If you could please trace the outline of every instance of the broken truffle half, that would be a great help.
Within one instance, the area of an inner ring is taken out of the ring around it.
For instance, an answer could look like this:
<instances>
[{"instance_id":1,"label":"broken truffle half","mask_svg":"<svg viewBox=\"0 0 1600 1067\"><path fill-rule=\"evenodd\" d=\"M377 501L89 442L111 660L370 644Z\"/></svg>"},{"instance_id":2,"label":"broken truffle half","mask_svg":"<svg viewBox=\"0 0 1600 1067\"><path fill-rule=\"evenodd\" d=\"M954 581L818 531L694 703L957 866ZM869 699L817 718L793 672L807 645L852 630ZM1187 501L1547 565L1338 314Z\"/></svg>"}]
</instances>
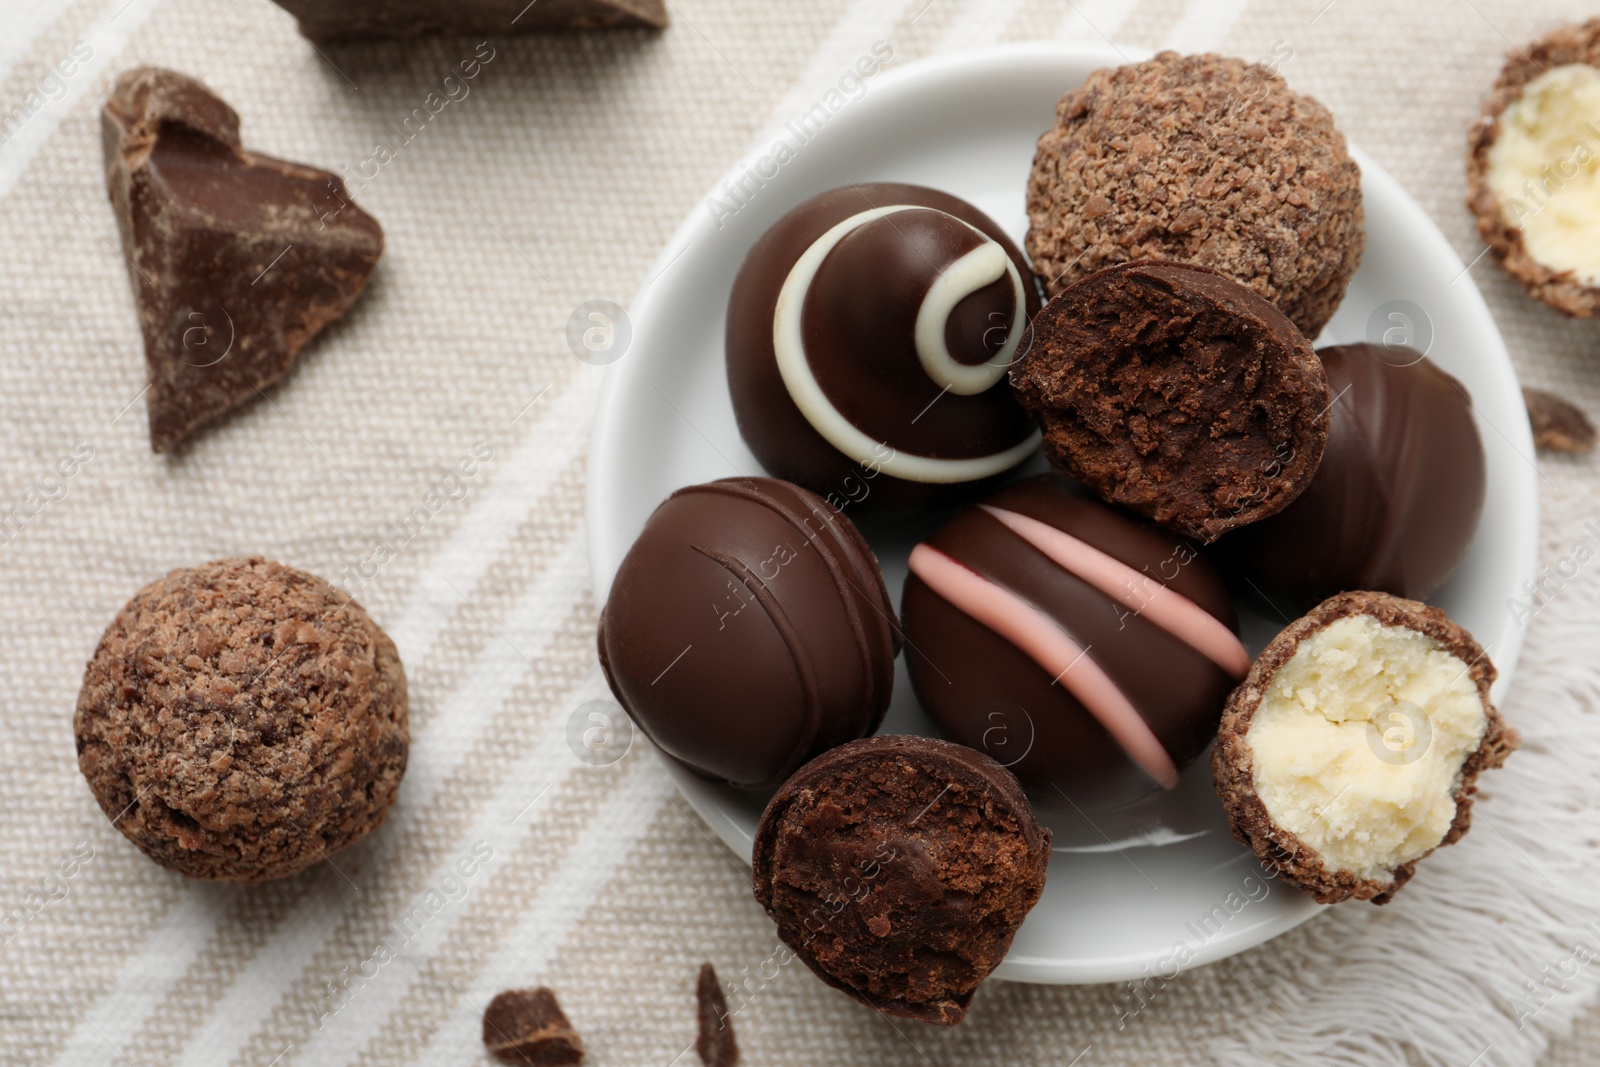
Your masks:
<instances>
[{"instance_id":1,"label":"broken truffle half","mask_svg":"<svg viewBox=\"0 0 1600 1067\"><path fill-rule=\"evenodd\" d=\"M164 452L219 415L259 395L262 389L288 373L311 338L346 312L365 287L384 247L380 224L348 200L343 182L333 173L255 153L241 147L238 114L197 80L167 69L139 68L121 74L102 112L107 185L117 216L142 331L149 376L147 401L152 449Z\"/></svg>"},{"instance_id":2,"label":"broken truffle half","mask_svg":"<svg viewBox=\"0 0 1600 1067\"><path fill-rule=\"evenodd\" d=\"M943 1025L961 1022L977 987L1004 958L1017 928L1042 894L1050 852L1051 832L1040 827L1015 776L986 754L950 742L914 736L881 735L850 742L813 759L783 785L767 806L755 834L753 862L754 896L776 923L780 938L825 983L886 1014Z\"/></svg>"},{"instance_id":3,"label":"broken truffle half","mask_svg":"<svg viewBox=\"0 0 1600 1067\"><path fill-rule=\"evenodd\" d=\"M1518 742L1489 699L1496 672L1479 643L1438 609L1383 593L1353 592L1334 596L1291 625L1267 646L1227 705L1213 756L1214 778L1235 835L1283 879L1310 892L1322 904L1357 898L1385 904L1410 880L1419 861L1440 846L1454 843L1468 830L1479 773L1502 764Z\"/></svg>"},{"instance_id":4,"label":"broken truffle half","mask_svg":"<svg viewBox=\"0 0 1600 1067\"><path fill-rule=\"evenodd\" d=\"M1600 311L1600 118L1600 21L1599 17L1579 25L1562 27L1524 49L1517 49L1507 61L1470 133L1467 169L1469 206L1498 263L1537 299L1567 315L1588 318Z\"/></svg>"}]
</instances>

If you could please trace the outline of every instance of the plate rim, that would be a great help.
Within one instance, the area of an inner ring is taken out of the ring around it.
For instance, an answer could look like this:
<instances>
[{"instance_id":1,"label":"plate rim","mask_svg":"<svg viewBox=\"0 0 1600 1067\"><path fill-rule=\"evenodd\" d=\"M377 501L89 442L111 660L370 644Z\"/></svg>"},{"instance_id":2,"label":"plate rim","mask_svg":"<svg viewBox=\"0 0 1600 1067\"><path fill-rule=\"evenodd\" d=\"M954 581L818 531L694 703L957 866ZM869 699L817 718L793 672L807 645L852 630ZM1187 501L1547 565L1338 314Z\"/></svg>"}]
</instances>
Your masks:
<instances>
[{"instance_id":1,"label":"plate rim","mask_svg":"<svg viewBox=\"0 0 1600 1067\"><path fill-rule=\"evenodd\" d=\"M1121 65L1149 58L1155 52L1144 48L1040 42L1019 42L956 51L922 58L884 72L874 81L874 99L909 92L917 83L1024 63ZM1520 382L1501 331L1469 270L1429 213L1385 168L1346 137L1349 152L1361 168L1363 182L1385 186L1387 194L1408 207L1420 223L1417 234L1427 246L1426 257L1454 267L1469 285L1463 298L1475 328L1492 350L1491 369L1498 385L1520 394ZM603 368L591 437L584 498L586 550L597 612L603 607L613 576L602 559L596 530L604 472L613 465L620 435L616 397L629 377L625 358ZM1141 955L1074 961L1051 957L1009 955L992 976L1001 980L1057 985L1106 983L1136 979L1153 960ZM1329 909L1308 897L1276 919L1201 946L1184 969L1205 965L1259 947ZM633 324L651 316L661 290L653 284L709 230L701 197L662 248L626 312ZM734 843L749 840L741 824L719 804L714 787L667 758L662 762L682 795L746 867L750 862L747 847L733 848ZM1515 531L1522 541L1521 577L1537 575L1541 518L1537 476L1515 479L1512 484L1518 510L1528 517ZM1512 626L1506 647L1496 658L1499 676L1492 692L1496 703L1502 703L1520 660L1525 631ZM751 148L722 173L704 194L710 196L761 158L766 147L764 126ZM1494 427L1524 458L1534 455L1531 429L1525 418L1509 428Z\"/></svg>"}]
</instances>

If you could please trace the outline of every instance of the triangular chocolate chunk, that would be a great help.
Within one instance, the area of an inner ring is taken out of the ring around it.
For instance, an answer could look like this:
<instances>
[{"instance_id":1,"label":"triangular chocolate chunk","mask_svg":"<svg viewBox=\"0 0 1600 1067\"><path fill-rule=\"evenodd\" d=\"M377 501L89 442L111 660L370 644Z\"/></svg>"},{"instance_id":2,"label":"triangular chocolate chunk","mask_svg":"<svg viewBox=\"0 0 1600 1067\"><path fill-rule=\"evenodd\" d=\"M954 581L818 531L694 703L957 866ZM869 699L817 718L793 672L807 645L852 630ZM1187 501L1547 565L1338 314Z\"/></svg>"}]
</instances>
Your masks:
<instances>
[{"instance_id":1,"label":"triangular chocolate chunk","mask_svg":"<svg viewBox=\"0 0 1600 1067\"><path fill-rule=\"evenodd\" d=\"M153 450L165 451L214 418L252 398L291 369L308 340L345 313L363 289L383 250L383 234L378 222L348 200L342 181L330 172L249 152L240 143L238 114L196 80L166 69L140 68L121 74L103 110L103 139L110 196L116 210L141 324L150 378L147 401Z\"/></svg>"},{"instance_id":2,"label":"triangular chocolate chunk","mask_svg":"<svg viewBox=\"0 0 1600 1067\"><path fill-rule=\"evenodd\" d=\"M367 38L431 35L484 35L571 30L642 28L663 29L669 20L665 0L420 0L275 0L297 18L302 33L314 42L325 43Z\"/></svg>"}]
</instances>

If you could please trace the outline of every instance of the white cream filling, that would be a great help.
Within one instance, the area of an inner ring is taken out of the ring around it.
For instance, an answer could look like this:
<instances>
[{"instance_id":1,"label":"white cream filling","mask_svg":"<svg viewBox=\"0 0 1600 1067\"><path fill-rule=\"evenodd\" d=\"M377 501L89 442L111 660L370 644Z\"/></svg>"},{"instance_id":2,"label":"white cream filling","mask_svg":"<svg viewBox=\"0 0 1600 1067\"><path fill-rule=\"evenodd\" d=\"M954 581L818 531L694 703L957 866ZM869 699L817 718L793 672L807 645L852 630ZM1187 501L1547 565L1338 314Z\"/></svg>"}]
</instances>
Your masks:
<instances>
[{"instance_id":1,"label":"white cream filling","mask_svg":"<svg viewBox=\"0 0 1600 1067\"><path fill-rule=\"evenodd\" d=\"M1024 333L1026 305L1022 279L1000 245L984 235L985 245L960 258L936 280L920 306L915 329L915 343L922 366L934 382L954 393L971 395L992 387L1006 372ZM1031 456L1041 441L1037 431L1014 447L993 455L961 459L937 458L902 452L874 439L851 423L824 393L811 368L805 351L801 323L804 300L824 258L844 237L861 225L917 205L895 205L863 211L840 222L824 233L796 260L779 293L774 314L774 344L778 368L790 395L809 423L835 448L859 464L905 480L944 484L971 481L1002 473ZM1000 278L995 252L1013 281L1017 306L1004 349L991 361L971 367L956 363L945 346L944 332L949 313L961 299Z\"/></svg>"},{"instance_id":2,"label":"white cream filling","mask_svg":"<svg viewBox=\"0 0 1600 1067\"><path fill-rule=\"evenodd\" d=\"M1276 672L1244 738L1252 753L1255 789L1274 822L1320 853L1327 867L1386 882L1394 869L1439 845L1453 821L1462 765L1483 738L1488 720L1467 664L1429 637L1403 627L1386 626L1368 615L1341 619L1301 643L1295 655Z\"/></svg>"},{"instance_id":3,"label":"white cream filling","mask_svg":"<svg viewBox=\"0 0 1600 1067\"><path fill-rule=\"evenodd\" d=\"M1556 272L1570 271L1583 284L1600 285L1600 71L1582 62L1555 67L1526 84L1520 97L1500 115L1500 131L1488 154L1486 179L1507 221L1521 229L1523 242L1530 256Z\"/></svg>"}]
</instances>

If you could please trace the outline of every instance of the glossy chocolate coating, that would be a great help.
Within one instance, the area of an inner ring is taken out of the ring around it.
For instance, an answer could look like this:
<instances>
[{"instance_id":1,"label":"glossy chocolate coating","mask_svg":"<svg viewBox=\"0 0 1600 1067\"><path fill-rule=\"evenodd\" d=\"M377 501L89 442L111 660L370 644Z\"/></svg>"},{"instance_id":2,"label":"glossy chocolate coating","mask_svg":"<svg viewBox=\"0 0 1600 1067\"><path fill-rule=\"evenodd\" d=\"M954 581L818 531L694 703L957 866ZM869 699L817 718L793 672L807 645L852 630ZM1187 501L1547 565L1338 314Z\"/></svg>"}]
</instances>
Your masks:
<instances>
[{"instance_id":1,"label":"glossy chocolate coating","mask_svg":"<svg viewBox=\"0 0 1600 1067\"><path fill-rule=\"evenodd\" d=\"M819 752L869 733L880 723L889 701L899 636L891 604L873 554L853 525L814 494L776 479L738 478L689 487L676 492L655 511L617 571L599 628L600 661L614 693L633 720L660 748L702 776L747 788L771 787Z\"/></svg>"},{"instance_id":2,"label":"glossy chocolate coating","mask_svg":"<svg viewBox=\"0 0 1600 1067\"><path fill-rule=\"evenodd\" d=\"M1334 593L1356 590L1378 591L1420 600L1437 590L1459 566L1474 535L1485 498L1485 458L1465 386L1411 349L1356 344L1319 350L1333 397L1326 450L1310 486L1282 512L1230 535L1221 546L1228 566L1239 569L1291 614Z\"/></svg>"},{"instance_id":3,"label":"glossy chocolate coating","mask_svg":"<svg viewBox=\"0 0 1600 1067\"><path fill-rule=\"evenodd\" d=\"M903 609L910 677L924 709L947 737L992 754L1043 800L1061 802L1057 790L1083 809L1102 809L1135 799L1157 787L1088 709L1021 648L947 601L914 573L906 581ZM1234 677L1196 649L1055 562L983 508L974 505L960 513L925 542L972 571L1026 600L1073 638L1135 706L1179 769L1192 762L1212 739ZM983 504L1030 516L1076 537L1189 600L1235 632L1238 622L1221 576L1193 544L1092 499L1066 479L1054 473L1025 481L986 498Z\"/></svg>"},{"instance_id":4,"label":"glossy chocolate coating","mask_svg":"<svg viewBox=\"0 0 1600 1067\"><path fill-rule=\"evenodd\" d=\"M851 424L890 450L946 459L984 458L1017 446L1031 437L1035 428L1013 398L1002 374L994 386L973 396L947 392L926 373L915 347L913 328L930 284L955 260L984 242L972 227L999 244L1022 278L1027 319L1039 310L1037 286L1022 254L992 219L957 197L915 185L876 183L836 189L806 201L784 216L753 246L735 282L730 299L726 340L729 385L742 436L768 471L863 511L904 510L963 500L996 481L941 483L912 481L870 468L840 452L816 429L794 401L779 369L774 343L774 315L780 291L799 257L833 226L873 207L917 205L862 225L841 239L820 265L803 303L801 328L810 367L828 399ZM943 334L953 359L966 366L980 365L1004 347L1015 312L1015 290L1008 274L957 303Z\"/></svg>"}]
</instances>

